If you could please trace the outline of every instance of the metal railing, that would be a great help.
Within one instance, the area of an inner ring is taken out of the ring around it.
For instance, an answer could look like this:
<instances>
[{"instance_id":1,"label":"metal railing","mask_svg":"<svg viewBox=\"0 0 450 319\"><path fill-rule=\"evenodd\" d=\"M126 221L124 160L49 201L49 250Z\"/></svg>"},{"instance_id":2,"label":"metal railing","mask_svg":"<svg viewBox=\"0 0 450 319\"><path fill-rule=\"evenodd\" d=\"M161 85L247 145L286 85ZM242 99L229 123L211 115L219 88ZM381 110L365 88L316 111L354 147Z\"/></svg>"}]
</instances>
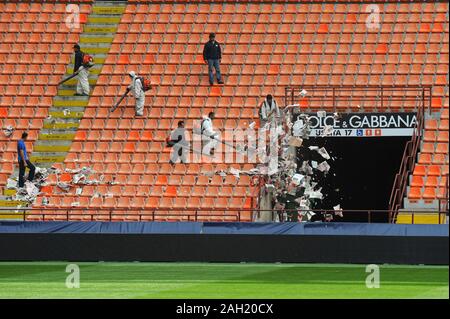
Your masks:
<instances>
[{"instance_id":1,"label":"metal railing","mask_svg":"<svg viewBox=\"0 0 450 319\"><path fill-rule=\"evenodd\" d=\"M403 202L408 184L408 180L414 169L416 162L417 156L422 139L425 122L425 90L424 90L421 104L419 104L417 111L417 119L411 140L406 143L400 166L399 172L396 174L393 185L389 202L390 218L391 223L395 223L399 210L403 206ZM431 111L431 88L429 88L429 98L428 110Z\"/></svg>"},{"instance_id":2,"label":"metal railing","mask_svg":"<svg viewBox=\"0 0 450 319\"><path fill-rule=\"evenodd\" d=\"M14 208L0 208L0 217L14 217L16 221L18 216L24 221L34 221L38 220L45 221L149 221L220 221L251 222L255 213L261 212L270 212L273 221L277 220L281 222L292 221L291 219L302 212L312 212L316 214L328 214L336 216L335 210L320 209L308 210L294 209L276 210L244 209L236 208L218 209L209 208L205 209L197 208L154 208L156 209L134 208L123 209L117 208L100 208L96 209L79 207L67 208L56 207L36 208ZM368 223L379 222L380 219L387 223L390 210L369 210L365 209L357 210L343 210L342 212L344 216L343 221L355 221L355 217L360 222L366 222ZM442 216L446 212L436 212L440 222ZM420 212L410 212L414 222L414 215Z\"/></svg>"},{"instance_id":3,"label":"metal railing","mask_svg":"<svg viewBox=\"0 0 450 319\"><path fill-rule=\"evenodd\" d=\"M298 105L300 109L308 110L333 110L334 113L339 110L352 109L362 110L369 105L371 110L376 109L380 111L386 111L387 107L392 107L392 103L407 105L407 104L414 105L411 109L418 109L417 105L424 105L427 101L431 112L431 86L377 86L373 85L355 86L340 86L307 85L299 87L292 87L290 86L285 88L285 105ZM299 94L304 88L308 93L303 97ZM400 105L394 107L400 109Z\"/></svg>"},{"instance_id":4,"label":"metal railing","mask_svg":"<svg viewBox=\"0 0 450 319\"><path fill-rule=\"evenodd\" d=\"M449 191L450 193L449 184L449 174L446 175L446 180L444 198L438 198L438 207L439 213L449 215L450 196Z\"/></svg>"}]
</instances>

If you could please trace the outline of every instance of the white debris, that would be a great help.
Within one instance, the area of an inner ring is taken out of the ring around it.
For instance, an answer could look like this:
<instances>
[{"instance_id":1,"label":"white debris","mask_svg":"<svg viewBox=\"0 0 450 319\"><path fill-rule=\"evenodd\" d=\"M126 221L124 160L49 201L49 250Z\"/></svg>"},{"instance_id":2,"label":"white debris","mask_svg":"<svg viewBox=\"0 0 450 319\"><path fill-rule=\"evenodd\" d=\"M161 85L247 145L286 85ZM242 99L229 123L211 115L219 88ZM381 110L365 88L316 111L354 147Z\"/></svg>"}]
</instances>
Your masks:
<instances>
[{"instance_id":1,"label":"white debris","mask_svg":"<svg viewBox=\"0 0 450 319\"><path fill-rule=\"evenodd\" d=\"M16 189L17 187L17 181L13 179L9 178L8 177L7 182L6 189Z\"/></svg>"},{"instance_id":2,"label":"white debris","mask_svg":"<svg viewBox=\"0 0 450 319\"><path fill-rule=\"evenodd\" d=\"M76 195L81 195L82 194L82 190L84 189L80 188L77 188L76 191Z\"/></svg>"},{"instance_id":3,"label":"white debris","mask_svg":"<svg viewBox=\"0 0 450 319\"><path fill-rule=\"evenodd\" d=\"M3 128L3 132L6 137L10 137L13 133L14 132L14 128L10 125L8 125L4 130Z\"/></svg>"},{"instance_id":4,"label":"white debris","mask_svg":"<svg viewBox=\"0 0 450 319\"><path fill-rule=\"evenodd\" d=\"M28 181L26 181L25 184L25 188L27 192L28 196L35 198L39 194L39 190L32 182Z\"/></svg>"},{"instance_id":5,"label":"white debris","mask_svg":"<svg viewBox=\"0 0 450 319\"><path fill-rule=\"evenodd\" d=\"M84 174L78 173L80 174L75 174L72 178L72 180L74 184L79 184L86 181L86 176Z\"/></svg>"},{"instance_id":6,"label":"white debris","mask_svg":"<svg viewBox=\"0 0 450 319\"><path fill-rule=\"evenodd\" d=\"M333 207L333 208L335 212L335 215L338 216L343 217L343 211L341 207L340 208L340 204L337 205Z\"/></svg>"},{"instance_id":7,"label":"white debris","mask_svg":"<svg viewBox=\"0 0 450 319\"><path fill-rule=\"evenodd\" d=\"M333 127L330 125L325 125L323 132L323 136L329 136L333 134Z\"/></svg>"},{"instance_id":8,"label":"white debris","mask_svg":"<svg viewBox=\"0 0 450 319\"><path fill-rule=\"evenodd\" d=\"M58 187L64 191L67 192L70 190L71 187L72 186L67 183L63 182L57 182L57 187Z\"/></svg>"},{"instance_id":9,"label":"white debris","mask_svg":"<svg viewBox=\"0 0 450 319\"><path fill-rule=\"evenodd\" d=\"M255 125L256 127L256 122L253 121L253 122L249 124L249 128L252 129L254 129Z\"/></svg>"},{"instance_id":10,"label":"white debris","mask_svg":"<svg viewBox=\"0 0 450 319\"><path fill-rule=\"evenodd\" d=\"M300 185L300 184L305 177L304 175L300 174L295 174L292 178L292 182L296 185Z\"/></svg>"},{"instance_id":11,"label":"white debris","mask_svg":"<svg viewBox=\"0 0 450 319\"><path fill-rule=\"evenodd\" d=\"M313 169L317 169L318 165L319 164L315 161L311 161L311 165Z\"/></svg>"},{"instance_id":12,"label":"white debris","mask_svg":"<svg viewBox=\"0 0 450 319\"><path fill-rule=\"evenodd\" d=\"M318 152L322 157L326 159L330 159L330 157L325 148L323 147L319 149Z\"/></svg>"},{"instance_id":13,"label":"white debris","mask_svg":"<svg viewBox=\"0 0 450 319\"><path fill-rule=\"evenodd\" d=\"M229 172L229 173L233 175L237 178L238 178L239 180L240 176L241 171L232 167L230 167Z\"/></svg>"},{"instance_id":14,"label":"white debris","mask_svg":"<svg viewBox=\"0 0 450 319\"><path fill-rule=\"evenodd\" d=\"M309 146L309 148L308 146L309 150L313 151L314 150L319 150L319 147L317 146Z\"/></svg>"},{"instance_id":15,"label":"white debris","mask_svg":"<svg viewBox=\"0 0 450 319\"><path fill-rule=\"evenodd\" d=\"M299 94L301 97L305 97L306 96L308 92L304 89L302 89L302 92L301 90Z\"/></svg>"},{"instance_id":16,"label":"white debris","mask_svg":"<svg viewBox=\"0 0 450 319\"><path fill-rule=\"evenodd\" d=\"M80 206L80 202L72 202L71 205L73 207L79 207Z\"/></svg>"},{"instance_id":17,"label":"white debris","mask_svg":"<svg viewBox=\"0 0 450 319\"><path fill-rule=\"evenodd\" d=\"M317 168L319 171L324 172L328 172L330 168L330 165L325 161L324 161L318 165Z\"/></svg>"},{"instance_id":18,"label":"white debris","mask_svg":"<svg viewBox=\"0 0 450 319\"><path fill-rule=\"evenodd\" d=\"M47 197L42 197L41 204L43 206L47 206L49 203L49 201Z\"/></svg>"},{"instance_id":19,"label":"white debris","mask_svg":"<svg viewBox=\"0 0 450 319\"><path fill-rule=\"evenodd\" d=\"M326 117L326 111L317 111L317 115L319 118Z\"/></svg>"}]
</instances>

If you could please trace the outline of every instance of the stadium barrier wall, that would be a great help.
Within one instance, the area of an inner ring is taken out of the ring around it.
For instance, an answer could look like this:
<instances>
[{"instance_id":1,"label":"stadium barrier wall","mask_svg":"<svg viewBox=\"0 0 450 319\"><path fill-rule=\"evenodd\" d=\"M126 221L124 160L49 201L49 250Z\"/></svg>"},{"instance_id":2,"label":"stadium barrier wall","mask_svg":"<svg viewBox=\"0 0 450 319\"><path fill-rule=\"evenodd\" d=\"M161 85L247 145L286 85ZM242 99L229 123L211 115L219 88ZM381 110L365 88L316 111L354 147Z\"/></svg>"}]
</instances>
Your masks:
<instances>
[{"instance_id":1,"label":"stadium barrier wall","mask_svg":"<svg viewBox=\"0 0 450 319\"><path fill-rule=\"evenodd\" d=\"M300 235L278 234L275 230L264 234L247 234L234 231L228 234L224 233L216 228L216 233L145 233L52 233L0 232L0 261L135 261L160 262L269 262L300 263L348 263L367 264L371 263L448 265L449 245L447 225L434 225L447 228L447 236L443 230L437 236L427 231L429 235L421 234L374 235L366 234L341 235L323 233L319 235L304 234ZM240 225L234 225L235 231Z\"/></svg>"}]
</instances>

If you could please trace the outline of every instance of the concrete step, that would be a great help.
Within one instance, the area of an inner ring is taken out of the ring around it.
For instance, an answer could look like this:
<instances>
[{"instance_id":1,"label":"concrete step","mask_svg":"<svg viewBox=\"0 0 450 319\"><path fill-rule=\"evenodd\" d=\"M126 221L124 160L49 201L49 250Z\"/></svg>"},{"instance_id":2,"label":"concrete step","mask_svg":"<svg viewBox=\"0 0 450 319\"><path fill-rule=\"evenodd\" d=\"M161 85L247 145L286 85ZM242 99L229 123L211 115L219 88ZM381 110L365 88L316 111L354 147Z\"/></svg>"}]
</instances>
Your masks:
<instances>
[{"instance_id":1,"label":"concrete step","mask_svg":"<svg viewBox=\"0 0 450 319\"><path fill-rule=\"evenodd\" d=\"M414 211L414 213L404 211L406 212L399 212L397 219L397 224L444 224L446 219L444 214L441 214L440 218L438 212L426 212Z\"/></svg>"},{"instance_id":2,"label":"concrete step","mask_svg":"<svg viewBox=\"0 0 450 319\"><path fill-rule=\"evenodd\" d=\"M33 163L38 163L42 164L38 166L42 167L46 167L49 168L54 163L60 163L64 162L67 152L62 152L58 154L52 153L39 153L41 152L31 155L29 160Z\"/></svg>"},{"instance_id":3,"label":"concrete step","mask_svg":"<svg viewBox=\"0 0 450 319\"><path fill-rule=\"evenodd\" d=\"M62 111L58 112L54 111L50 111L49 114L50 115L55 118L70 119L81 119L83 118L84 112L72 112L64 114Z\"/></svg>"},{"instance_id":4,"label":"concrete step","mask_svg":"<svg viewBox=\"0 0 450 319\"><path fill-rule=\"evenodd\" d=\"M85 43L83 46L83 52L91 54L97 54L99 53L106 54L108 53L110 49L110 45L106 46L104 45L107 45L103 43L99 44Z\"/></svg>"},{"instance_id":5,"label":"concrete step","mask_svg":"<svg viewBox=\"0 0 450 319\"><path fill-rule=\"evenodd\" d=\"M87 96L78 96L74 95L68 96L64 96L56 95L54 98L54 100L63 101L88 101L89 97Z\"/></svg>"},{"instance_id":6,"label":"concrete step","mask_svg":"<svg viewBox=\"0 0 450 319\"><path fill-rule=\"evenodd\" d=\"M71 87L75 86L76 87L78 80L74 78L73 78L69 80L59 87L62 88L65 86ZM93 74L91 79L91 76L88 80L90 85L94 86L96 84L98 76L94 75Z\"/></svg>"},{"instance_id":7,"label":"concrete step","mask_svg":"<svg viewBox=\"0 0 450 319\"><path fill-rule=\"evenodd\" d=\"M5 196L4 198L0 198L0 207L16 207L20 206L23 207L27 205L27 203L23 201L17 201L7 200Z\"/></svg>"},{"instance_id":8,"label":"concrete step","mask_svg":"<svg viewBox=\"0 0 450 319\"><path fill-rule=\"evenodd\" d=\"M114 37L112 36L103 36L88 34L84 34L80 36L79 43L84 43L82 44L89 43L107 43L109 44L113 42Z\"/></svg>"},{"instance_id":9,"label":"concrete step","mask_svg":"<svg viewBox=\"0 0 450 319\"><path fill-rule=\"evenodd\" d=\"M75 133L73 132L60 132L54 133L56 132L47 133L41 132L38 136L39 141L67 141L67 140L71 141L74 139L75 135Z\"/></svg>"},{"instance_id":10,"label":"concrete step","mask_svg":"<svg viewBox=\"0 0 450 319\"><path fill-rule=\"evenodd\" d=\"M49 121L44 121L44 125L43 128L49 130L67 130L71 129L76 130L79 126L79 120L75 121L77 122L69 121L72 119L63 119L68 122L58 123L53 123Z\"/></svg>"},{"instance_id":11,"label":"concrete step","mask_svg":"<svg viewBox=\"0 0 450 319\"><path fill-rule=\"evenodd\" d=\"M112 25L91 24L90 24L86 24L83 30L83 34L89 34L108 35L115 35L116 31L117 31L117 27Z\"/></svg>"},{"instance_id":12,"label":"concrete step","mask_svg":"<svg viewBox=\"0 0 450 319\"><path fill-rule=\"evenodd\" d=\"M55 96L55 98L53 101L53 107L85 107L87 106L89 102L86 96L85 100L84 98L83 100L79 99L70 99L67 97L60 97L56 98Z\"/></svg>"},{"instance_id":13,"label":"concrete step","mask_svg":"<svg viewBox=\"0 0 450 319\"><path fill-rule=\"evenodd\" d=\"M96 24L119 24L121 19L121 16L113 15L89 15L87 22L89 23Z\"/></svg>"},{"instance_id":14,"label":"concrete step","mask_svg":"<svg viewBox=\"0 0 450 319\"><path fill-rule=\"evenodd\" d=\"M58 152L68 152L70 149L72 142L68 143L65 141L54 141L54 143L58 142L67 144L69 145L51 145L47 144L49 142L47 141L39 141L39 140L35 142L38 145L34 145L33 151L36 152L53 152L51 153ZM41 144L41 143L45 143L46 144Z\"/></svg>"},{"instance_id":15,"label":"concrete step","mask_svg":"<svg viewBox=\"0 0 450 319\"><path fill-rule=\"evenodd\" d=\"M97 15L121 15L123 14L125 10L125 6L99 6L96 4L92 9L92 13L96 14Z\"/></svg>"}]
</instances>

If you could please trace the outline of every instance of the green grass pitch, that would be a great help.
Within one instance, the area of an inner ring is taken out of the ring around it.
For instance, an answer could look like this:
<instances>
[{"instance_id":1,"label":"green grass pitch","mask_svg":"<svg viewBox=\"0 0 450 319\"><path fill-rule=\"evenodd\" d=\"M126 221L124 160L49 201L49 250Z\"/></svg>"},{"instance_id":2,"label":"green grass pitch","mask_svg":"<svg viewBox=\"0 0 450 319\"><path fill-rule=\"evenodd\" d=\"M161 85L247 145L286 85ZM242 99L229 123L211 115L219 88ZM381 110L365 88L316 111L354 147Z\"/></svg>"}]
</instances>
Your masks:
<instances>
[{"instance_id":1,"label":"green grass pitch","mask_svg":"<svg viewBox=\"0 0 450 319\"><path fill-rule=\"evenodd\" d=\"M2 262L0 266L0 298L171 298L182 299L205 298L217 299L226 298L286 298L290 299L305 298L449 298L449 266L414 266L380 265L380 288L367 288L365 282L368 275L365 271L365 265L284 264L157 263L78 263L80 271L80 288L66 288L66 267L68 263L58 262Z\"/></svg>"}]
</instances>

